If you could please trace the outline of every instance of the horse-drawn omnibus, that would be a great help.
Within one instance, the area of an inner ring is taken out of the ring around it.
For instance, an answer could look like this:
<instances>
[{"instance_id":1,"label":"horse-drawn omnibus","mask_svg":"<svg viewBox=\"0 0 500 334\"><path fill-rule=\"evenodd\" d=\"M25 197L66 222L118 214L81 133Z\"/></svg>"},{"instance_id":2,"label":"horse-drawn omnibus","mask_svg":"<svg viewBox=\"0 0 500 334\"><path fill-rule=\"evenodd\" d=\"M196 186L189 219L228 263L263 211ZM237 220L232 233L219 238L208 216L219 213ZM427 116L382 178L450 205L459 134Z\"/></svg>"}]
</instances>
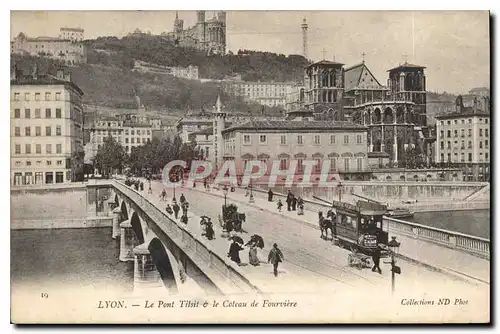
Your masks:
<instances>
[{"instance_id":1,"label":"horse-drawn omnibus","mask_svg":"<svg viewBox=\"0 0 500 334\"><path fill-rule=\"evenodd\" d=\"M348 248L354 252L359 252L371 256L376 249L380 248L382 257L388 255L388 232L383 231L383 216L387 211L387 206L360 200L354 205L345 202L333 201L332 207L335 211L335 220L333 223L333 233L339 246Z\"/></svg>"}]
</instances>

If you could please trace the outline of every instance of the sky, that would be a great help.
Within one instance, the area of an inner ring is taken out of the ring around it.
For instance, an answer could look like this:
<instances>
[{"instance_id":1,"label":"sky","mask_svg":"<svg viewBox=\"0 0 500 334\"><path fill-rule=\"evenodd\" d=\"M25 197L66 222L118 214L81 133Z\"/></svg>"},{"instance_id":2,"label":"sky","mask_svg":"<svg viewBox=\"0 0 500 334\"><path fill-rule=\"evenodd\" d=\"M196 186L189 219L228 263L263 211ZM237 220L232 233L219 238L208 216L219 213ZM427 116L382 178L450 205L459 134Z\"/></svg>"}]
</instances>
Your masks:
<instances>
[{"instance_id":1,"label":"sky","mask_svg":"<svg viewBox=\"0 0 500 334\"><path fill-rule=\"evenodd\" d=\"M227 49L237 53L239 48L287 54L302 54L302 34L300 26L304 17L308 21L308 57L313 60L327 59L343 63L348 66L360 63L364 54L365 63L383 86L387 81L387 70L397 66L405 61L426 67L427 89L433 91L456 93L465 93L475 87L490 86L490 56L489 15L487 11L343 11L227 11ZM95 38L99 36L123 36L137 28L156 34L172 31L176 11L12 11L11 16L11 39L21 31L32 37L45 36L57 36L61 26L85 28L85 38ZM184 20L184 28L196 24L196 11L179 11L179 18ZM206 19L211 18L214 12L207 10Z\"/></svg>"}]
</instances>

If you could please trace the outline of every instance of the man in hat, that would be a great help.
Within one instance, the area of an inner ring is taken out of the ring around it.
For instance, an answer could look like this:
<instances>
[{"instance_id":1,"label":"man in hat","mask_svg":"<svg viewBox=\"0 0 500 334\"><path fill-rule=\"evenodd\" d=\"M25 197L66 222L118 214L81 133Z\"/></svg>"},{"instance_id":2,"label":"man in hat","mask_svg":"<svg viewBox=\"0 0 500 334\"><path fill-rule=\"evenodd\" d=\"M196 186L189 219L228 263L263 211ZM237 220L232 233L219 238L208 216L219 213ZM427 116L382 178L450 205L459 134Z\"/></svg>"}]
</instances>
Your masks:
<instances>
[{"instance_id":1,"label":"man in hat","mask_svg":"<svg viewBox=\"0 0 500 334\"><path fill-rule=\"evenodd\" d=\"M272 263L273 264L273 268L274 276L277 277L278 273L278 264L284 260L284 258L283 254L276 243L275 244L274 242L273 247L269 253L268 258L268 263Z\"/></svg>"}]
</instances>

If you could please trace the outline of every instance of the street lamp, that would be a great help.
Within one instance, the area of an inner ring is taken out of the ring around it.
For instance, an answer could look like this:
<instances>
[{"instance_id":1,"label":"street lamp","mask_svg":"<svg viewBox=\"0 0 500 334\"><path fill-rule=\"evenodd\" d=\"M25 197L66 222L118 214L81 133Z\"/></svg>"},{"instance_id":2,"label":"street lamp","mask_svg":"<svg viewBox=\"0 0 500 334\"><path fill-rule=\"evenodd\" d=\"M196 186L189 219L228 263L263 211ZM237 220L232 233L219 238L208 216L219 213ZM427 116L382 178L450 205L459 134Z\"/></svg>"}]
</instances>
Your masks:
<instances>
[{"instance_id":1,"label":"street lamp","mask_svg":"<svg viewBox=\"0 0 500 334\"><path fill-rule=\"evenodd\" d=\"M225 185L223 189L224 199L225 200L224 202L224 206L226 209L227 205L227 199L228 189L226 185Z\"/></svg>"},{"instance_id":2,"label":"street lamp","mask_svg":"<svg viewBox=\"0 0 500 334\"><path fill-rule=\"evenodd\" d=\"M254 203L253 190L252 183L252 179L250 179L250 194L249 201L250 203Z\"/></svg>"},{"instance_id":3,"label":"street lamp","mask_svg":"<svg viewBox=\"0 0 500 334\"><path fill-rule=\"evenodd\" d=\"M339 182L337 186L338 191L339 195L339 202L341 202L342 196L341 198L342 194L342 185L340 179Z\"/></svg>"},{"instance_id":4,"label":"street lamp","mask_svg":"<svg viewBox=\"0 0 500 334\"><path fill-rule=\"evenodd\" d=\"M395 257L398 253L400 245L400 242L396 241L396 237L392 235L391 239L393 240L389 241L388 246L391 252L391 266L392 276L391 274L392 280L392 291L394 294L395 286L395 274L401 274L401 268L397 266L396 265L395 261Z\"/></svg>"}]
</instances>

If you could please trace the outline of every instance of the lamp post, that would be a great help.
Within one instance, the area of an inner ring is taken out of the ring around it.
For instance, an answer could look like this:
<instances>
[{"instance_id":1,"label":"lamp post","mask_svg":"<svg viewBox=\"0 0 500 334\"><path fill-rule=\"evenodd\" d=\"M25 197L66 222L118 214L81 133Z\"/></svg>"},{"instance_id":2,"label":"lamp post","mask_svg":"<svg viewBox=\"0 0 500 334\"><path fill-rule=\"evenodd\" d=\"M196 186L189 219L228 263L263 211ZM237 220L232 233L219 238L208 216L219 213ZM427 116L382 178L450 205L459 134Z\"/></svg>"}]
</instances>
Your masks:
<instances>
[{"instance_id":1,"label":"lamp post","mask_svg":"<svg viewBox=\"0 0 500 334\"><path fill-rule=\"evenodd\" d=\"M342 194L342 185L340 180L337 186L338 191L339 195L339 202L341 202L342 196L341 198Z\"/></svg>"},{"instance_id":2,"label":"lamp post","mask_svg":"<svg viewBox=\"0 0 500 334\"><path fill-rule=\"evenodd\" d=\"M250 203L254 203L253 191L252 187L253 189L252 184L252 180L250 177L250 194L249 201Z\"/></svg>"},{"instance_id":3,"label":"lamp post","mask_svg":"<svg viewBox=\"0 0 500 334\"><path fill-rule=\"evenodd\" d=\"M392 283L392 293L394 293L395 289L395 274L401 274L401 268L397 266L396 267L395 257L398 253L400 245L400 242L396 241L396 237L394 236L393 236L391 241L389 241L388 246L391 252L391 267L392 275L391 273Z\"/></svg>"},{"instance_id":4,"label":"lamp post","mask_svg":"<svg viewBox=\"0 0 500 334\"><path fill-rule=\"evenodd\" d=\"M224 208L228 207L227 206L227 199L228 189L226 185L225 185L223 189L224 199Z\"/></svg>"}]
</instances>

